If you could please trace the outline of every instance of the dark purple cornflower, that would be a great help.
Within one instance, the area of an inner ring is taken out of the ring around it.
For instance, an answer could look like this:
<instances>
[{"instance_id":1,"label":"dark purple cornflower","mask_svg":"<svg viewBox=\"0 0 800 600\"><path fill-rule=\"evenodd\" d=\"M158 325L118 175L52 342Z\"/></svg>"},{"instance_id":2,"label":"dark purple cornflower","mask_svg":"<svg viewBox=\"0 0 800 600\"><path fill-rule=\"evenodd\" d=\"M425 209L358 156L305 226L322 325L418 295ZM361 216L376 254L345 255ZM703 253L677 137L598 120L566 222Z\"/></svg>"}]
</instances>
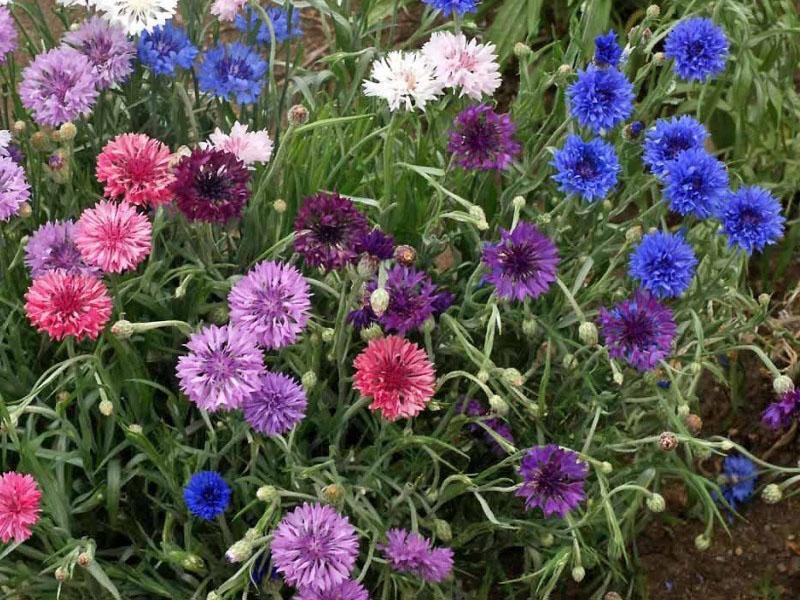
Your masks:
<instances>
[{"instance_id":1,"label":"dark purple cornflower","mask_svg":"<svg viewBox=\"0 0 800 600\"><path fill-rule=\"evenodd\" d=\"M293 378L279 373L267 372L261 379L261 383L259 389L243 401L242 408L245 418L254 429L263 434L272 437L286 433L302 420L305 415L307 403L305 391Z\"/></svg>"},{"instance_id":2,"label":"dark purple cornflower","mask_svg":"<svg viewBox=\"0 0 800 600\"><path fill-rule=\"evenodd\" d=\"M355 249L358 254L366 255L378 261L387 260L394 256L394 250L395 246L394 239L390 234L384 233L380 228L376 228L366 233L365 233L357 243Z\"/></svg>"},{"instance_id":3,"label":"dark purple cornflower","mask_svg":"<svg viewBox=\"0 0 800 600\"><path fill-rule=\"evenodd\" d=\"M672 311L660 303L649 292L639 289L633 297L618 304L611 309L601 308L598 321L602 329L609 355L613 358L621 359L640 371L647 371L656 367L658 363L669 355L677 330Z\"/></svg>"},{"instance_id":4,"label":"dark purple cornflower","mask_svg":"<svg viewBox=\"0 0 800 600\"><path fill-rule=\"evenodd\" d=\"M512 232L500 228L500 243L486 243L483 250L483 262L491 270L485 279L493 284L499 297L508 300L522 301L528 298L535 298L547 291L556 278L556 271L559 261L557 248L550 238L543 234L534 224L520 220Z\"/></svg>"},{"instance_id":5,"label":"dark purple cornflower","mask_svg":"<svg viewBox=\"0 0 800 600\"><path fill-rule=\"evenodd\" d=\"M431 541L418 534L402 529L390 529L387 533L387 542L378 546L392 569L398 572L412 573L429 582L440 582L447 578L452 571L453 563L453 551L448 548L436 548L432 547Z\"/></svg>"},{"instance_id":6,"label":"dark purple cornflower","mask_svg":"<svg viewBox=\"0 0 800 600\"><path fill-rule=\"evenodd\" d=\"M294 250L301 255L308 266L320 267L327 271L341 269L357 260L359 253L359 245L369 230L366 217L356 208L352 201L335 193L321 192L305 199L297 214L294 225L295 235Z\"/></svg>"},{"instance_id":7,"label":"dark purple cornflower","mask_svg":"<svg viewBox=\"0 0 800 600\"><path fill-rule=\"evenodd\" d=\"M564 449L552 444L544 446L537 446L528 450L521 463L519 473L524 480L516 495L525 499L526 509L531 510L537 507L541 508L546 517L553 515L563 518L585 498L584 483L588 473L588 467L579 461L579 455L573 451Z\"/></svg>"},{"instance_id":8,"label":"dark purple cornflower","mask_svg":"<svg viewBox=\"0 0 800 600\"><path fill-rule=\"evenodd\" d=\"M762 421L765 425L774 430L787 429L800 415L800 389L793 389L780 396L779 400L770 404L764 411L762 415Z\"/></svg>"},{"instance_id":9,"label":"dark purple cornflower","mask_svg":"<svg viewBox=\"0 0 800 600\"><path fill-rule=\"evenodd\" d=\"M250 172L244 164L232 153L220 150L195 148L190 155L183 158L175 169L175 180L171 188L179 209L188 219L202 221L224 223L241 215L242 210L250 195L248 188Z\"/></svg>"},{"instance_id":10,"label":"dark purple cornflower","mask_svg":"<svg viewBox=\"0 0 800 600\"><path fill-rule=\"evenodd\" d=\"M482 104L465 109L458 114L449 135L448 150L452 153L457 163L463 168L477 170L503 170L509 167L514 159L521 151L521 146L514 138L516 128L508 114L497 114L489 105Z\"/></svg>"}]
</instances>

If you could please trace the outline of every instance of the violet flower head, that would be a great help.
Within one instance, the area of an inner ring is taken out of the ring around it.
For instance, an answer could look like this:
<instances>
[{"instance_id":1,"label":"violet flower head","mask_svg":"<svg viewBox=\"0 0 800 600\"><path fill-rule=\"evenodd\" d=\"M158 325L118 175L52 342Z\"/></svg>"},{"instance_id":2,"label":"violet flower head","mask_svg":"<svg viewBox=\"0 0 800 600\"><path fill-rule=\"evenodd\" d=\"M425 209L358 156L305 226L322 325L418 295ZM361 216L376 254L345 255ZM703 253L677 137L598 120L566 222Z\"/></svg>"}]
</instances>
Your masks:
<instances>
[{"instance_id":1,"label":"violet flower head","mask_svg":"<svg viewBox=\"0 0 800 600\"><path fill-rule=\"evenodd\" d=\"M55 221L45 223L31 235L25 249L25 262L31 273L31 277L35 278L51 270L62 269L70 273L82 273L92 275L99 275L100 270L85 263L74 241L75 231L75 224L71 221Z\"/></svg>"},{"instance_id":2,"label":"violet flower head","mask_svg":"<svg viewBox=\"0 0 800 600\"><path fill-rule=\"evenodd\" d=\"M439 583L448 577L452 571L453 565L453 551L449 548L434 548L430 540L418 534L402 529L390 529L387 533L387 543L377 546L383 553L390 567L397 572L411 573L429 582Z\"/></svg>"},{"instance_id":3,"label":"violet flower head","mask_svg":"<svg viewBox=\"0 0 800 600\"><path fill-rule=\"evenodd\" d=\"M10 218L18 213L22 205L30 199L30 188L25 175L24 169L9 156L0 156L0 222L9 220Z\"/></svg>"},{"instance_id":4,"label":"violet flower head","mask_svg":"<svg viewBox=\"0 0 800 600\"><path fill-rule=\"evenodd\" d=\"M762 422L768 427L774 430L778 430L785 429L791 426L794 421L800 417L800 389L793 389L781 395L778 401L772 403L766 408L762 414Z\"/></svg>"},{"instance_id":5,"label":"violet flower head","mask_svg":"<svg viewBox=\"0 0 800 600\"><path fill-rule=\"evenodd\" d=\"M738 510L739 505L746 503L752 498L758 476L757 464L745 456L735 455L726 457L723 463L723 469L719 479L720 488L723 496L732 510Z\"/></svg>"},{"instance_id":6,"label":"violet flower head","mask_svg":"<svg viewBox=\"0 0 800 600\"><path fill-rule=\"evenodd\" d=\"M496 243L487 243L483 250L483 261L490 271L486 278L495 287L498 296L506 300L522 301L528 298L535 298L547 291L556 278L556 272L559 261L557 248L551 239L542 233L534 224L520 220L514 230L510 231L500 228L500 241Z\"/></svg>"},{"instance_id":7,"label":"violet flower head","mask_svg":"<svg viewBox=\"0 0 800 600\"><path fill-rule=\"evenodd\" d=\"M358 540L356 531L347 518L341 515L328 505L305 503L285 515L273 533L271 548L274 566L289 584L304 590L327 591L340 585L349 578L358 554Z\"/></svg>"},{"instance_id":8,"label":"violet flower head","mask_svg":"<svg viewBox=\"0 0 800 600\"><path fill-rule=\"evenodd\" d=\"M245 418L254 429L264 435L272 437L286 433L302 420L305 414L307 403L305 391L294 379L283 374L268 372L261 379L260 386L255 393L249 396L243 401L242 408Z\"/></svg>"},{"instance_id":9,"label":"violet flower head","mask_svg":"<svg viewBox=\"0 0 800 600\"><path fill-rule=\"evenodd\" d=\"M8 54L17 49L18 35L14 21L10 11L5 5L0 8L0 64L4 63Z\"/></svg>"},{"instance_id":10,"label":"violet flower head","mask_svg":"<svg viewBox=\"0 0 800 600\"><path fill-rule=\"evenodd\" d=\"M305 199L297 214L294 226L295 233L294 250L302 256L306 265L313 267L320 267L326 271L341 269L357 260L359 253L359 245L369 229L366 217L356 208L352 201L335 193L321 192Z\"/></svg>"},{"instance_id":11,"label":"violet flower head","mask_svg":"<svg viewBox=\"0 0 800 600\"><path fill-rule=\"evenodd\" d=\"M319 591L311 589L300 589L293 600L369 600L369 593L363 585L354 580L347 580L337 586L325 591Z\"/></svg>"},{"instance_id":12,"label":"violet flower head","mask_svg":"<svg viewBox=\"0 0 800 600\"><path fill-rule=\"evenodd\" d=\"M609 309L601 308L598 321L602 329L610 357L624 360L633 367L643 372L653 369L671 352L677 329L672 311L661 303L648 292L640 289L630 298Z\"/></svg>"},{"instance_id":13,"label":"violet flower head","mask_svg":"<svg viewBox=\"0 0 800 600\"><path fill-rule=\"evenodd\" d=\"M310 306L310 287L300 272L294 266L272 261L263 261L255 266L251 271L234 285L228 297L230 309L231 322L241 330L254 337L261 346L267 349L278 349L294 343L307 324Z\"/></svg>"},{"instance_id":14,"label":"violet flower head","mask_svg":"<svg viewBox=\"0 0 800 600\"><path fill-rule=\"evenodd\" d=\"M66 46L61 46L38 55L23 71L19 92L24 107L32 111L34 120L41 125L56 127L90 113L98 96L98 80L93 66L87 57L73 48Z\"/></svg>"},{"instance_id":15,"label":"violet flower head","mask_svg":"<svg viewBox=\"0 0 800 600\"><path fill-rule=\"evenodd\" d=\"M384 232L380 228L376 228L363 235L356 245L356 252L362 255L366 255L375 260L379 261L388 260L394 256L395 243L394 239L391 235Z\"/></svg>"},{"instance_id":16,"label":"violet flower head","mask_svg":"<svg viewBox=\"0 0 800 600\"><path fill-rule=\"evenodd\" d=\"M133 71L133 59L135 52L135 48L133 44L128 38L123 28L118 25L110 23L102 17L96 16L85 21L74 31L67 32L64 37L65 42L88 58L94 69L98 84L98 89L102 90L125 81Z\"/></svg>"},{"instance_id":17,"label":"violet flower head","mask_svg":"<svg viewBox=\"0 0 800 600\"><path fill-rule=\"evenodd\" d=\"M497 114L489 105L482 104L465 109L458 114L449 135L448 150L453 154L457 164L466 169L477 170L503 170L508 168L514 159L521 151L521 146L514 138L516 128L508 114Z\"/></svg>"},{"instance_id":18,"label":"violet flower head","mask_svg":"<svg viewBox=\"0 0 800 600\"><path fill-rule=\"evenodd\" d=\"M553 515L563 518L585 498L584 483L588 473L588 467L581 462L576 452L551 445L531 447L522 460L519 473L524 480L516 495L525 499L526 509L541 508L546 517Z\"/></svg>"}]
</instances>

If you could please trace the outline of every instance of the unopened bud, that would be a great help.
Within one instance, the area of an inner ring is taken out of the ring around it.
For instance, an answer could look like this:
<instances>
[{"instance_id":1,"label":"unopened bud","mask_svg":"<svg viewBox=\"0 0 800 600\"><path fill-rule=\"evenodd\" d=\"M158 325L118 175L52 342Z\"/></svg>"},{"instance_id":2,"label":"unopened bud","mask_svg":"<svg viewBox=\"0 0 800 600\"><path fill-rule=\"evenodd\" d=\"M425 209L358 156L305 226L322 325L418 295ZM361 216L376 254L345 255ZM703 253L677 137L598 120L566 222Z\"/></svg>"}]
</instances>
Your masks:
<instances>
[{"instance_id":1,"label":"unopened bud","mask_svg":"<svg viewBox=\"0 0 800 600\"><path fill-rule=\"evenodd\" d=\"M16 120L13 125L13 130L14 134L18 136L24 133L27 128L27 124L21 120Z\"/></svg>"},{"instance_id":2,"label":"unopened bud","mask_svg":"<svg viewBox=\"0 0 800 600\"><path fill-rule=\"evenodd\" d=\"M585 344L589 346L595 346L598 342L598 331L597 327L593 322L585 321L580 324L579 329L579 339Z\"/></svg>"},{"instance_id":3,"label":"unopened bud","mask_svg":"<svg viewBox=\"0 0 800 600\"><path fill-rule=\"evenodd\" d=\"M484 369L480 369L476 375L477 378L480 382L485 383L489 380L490 375L488 371Z\"/></svg>"},{"instance_id":4,"label":"unopened bud","mask_svg":"<svg viewBox=\"0 0 800 600\"><path fill-rule=\"evenodd\" d=\"M276 199L273 203L273 209L276 213L281 214L285 213L288 207L286 202L282 199Z\"/></svg>"},{"instance_id":5,"label":"unopened bud","mask_svg":"<svg viewBox=\"0 0 800 600\"><path fill-rule=\"evenodd\" d=\"M333 341L335 334L335 330L331 328L324 328L321 333L321 338L324 343L330 343Z\"/></svg>"},{"instance_id":6,"label":"unopened bud","mask_svg":"<svg viewBox=\"0 0 800 600\"><path fill-rule=\"evenodd\" d=\"M529 56L532 52L530 47L522 42L517 42L513 48L514 55L518 58L523 58Z\"/></svg>"},{"instance_id":7,"label":"unopened bud","mask_svg":"<svg viewBox=\"0 0 800 600\"><path fill-rule=\"evenodd\" d=\"M82 567L87 567L91 564L93 556L88 552L81 552L78 556L77 560L77 564Z\"/></svg>"},{"instance_id":8,"label":"unopened bud","mask_svg":"<svg viewBox=\"0 0 800 600\"><path fill-rule=\"evenodd\" d=\"M628 243L633 243L637 242L641 240L643 236L643 230L641 226L635 224L635 226L628 228L625 233L625 238Z\"/></svg>"},{"instance_id":9,"label":"unopened bud","mask_svg":"<svg viewBox=\"0 0 800 600\"><path fill-rule=\"evenodd\" d=\"M135 423L128 426L128 430L132 433L139 435L143 434L143 429L141 425Z\"/></svg>"},{"instance_id":10,"label":"unopened bud","mask_svg":"<svg viewBox=\"0 0 800 600\"><path fill-rule=\"evenodd\" d=\"M503 370L502 376L505 381L512 386L519 387L523 385L524 379L521 373L517 369L513 368L507 368Z\"/></svg>"},{"instance_id":11,"label":"unopened bud","mask_svg":"<svg viewBox=\"0 0 800 600\"><path fill-rule=\"evenodd\" d=\"M486 218L484 210L480 206L476 205L472 205L469 209L469 215L476 221L476 225L479 229L483 229L483 224L487 224L485 228L488 228L488 223L486 222Z\"/></svg>"},{"instance_id":12,"label":"unopened bud","mask_svg":"<svg viewBox=\"0 0 800 600\"><path fill-rule=\"evenodd\" d=\"M778 395L782 395L794 390L794 384L791 378L785 375L780 375L773 380L773 386L774 390Z\"/></svg>"},{"instance_id":13,"label":"unopened bud","mask_svg":"<svg viewBox=\"0 0 800 600\"><path fill-rule=\"evenodd\" d=\"M452 540L452 530L448 522L444 520L440 519L434 519L434 530L438 538L440 538L443 542L447 543Z\"/></svg>"},{"instance_id":14,"label":"unopened bud","mask_svg":"<svg viewBox=\"0 0 800 600\"><path fill-rule=\"evenodd\" d=\"M279 498L279 494L278 490L274 487L270 485L265 485L258 488L256 495L257 499L263 502L268 503L273 501Z\"/></svg>"},{"instance_id":15,"label":"unopened bud","mask_svg":"<svg viewBox=\"0 0 800 600\"><path fill-rule=\"evenodd\" d=\"M416 260L417 254L416 250L411 245L400 245L395 248L394 257L397 262L405 266L412 266Z\"/></svg>"},{"instance_id":16,"label":"unopened bud","mask_svg":"<svg viewBox=\"0 0 800 600\"><path fill-rule=\"evenodd\" d=\"M390 299L388 291L382 287L377 287L370 295L369 301L371 309L377 317L381 317L386 311L389 305Z\"/></svg>"},{"instance_id":17,"label":"unopened bud","mask_svg":"<svg viewBox=\"0 0 800 600\"><path fill-rule=\"evenodd\" d=\"M60 566L55 570L54 575L55 579L59 582L65 582L68 576L68 570L62 566Z\"/></svg>"},{"instance_id":18,"label":"unopened bud","mask_svg":"<svg viewBox=\"0 0 800 600\"><path fill-rule=\"evenodd\" d=\"M576 368L578 364L575 355L568 353L564 355L562 361L562 365L565 369L570 370Z\"/></svg>"},{"instance_id":19,"label":"unopened bud","mask_svg":"<svg viewBox=\"0 0 800 600\"><path fill-rule=\"evenodd\" d=\"M615 371L612 376L614 383L621 386L624 382L624 378L623 374L619 371Z\"/></svg>"},{"instance_id":20,"label":"unopened bud","mask_svg":"<svg viewBox=\"0 0 800 600\"><path fill-rule=\"evenodd\" d=\"M646 503L647 506L650 511L656 513L660 513L664 511L666 507L666 503L664 497L657 493L653 493L647 498Z\"/></svg>"},{"instance_id":21,"label":"unopened bud","mask_svg":"<svg viewBox=\"0 0 800 600\"><path fill-rule=\"evenodd\" d=\"M600 463L599 467L600 471L604 474L609 474L613 472L613 466L610 462L606 461L604 461Z\"/></svg>"},{"instance_id":22,"label":"unopened bud","mask_svg":"<svg viewBox=\"0 0 800 600\"><path fill-rule=\"evenodd\" d=\"M102 415L108 417L112 415L114 411L114 406L112 402L107 399L103 399L99 404L99 410Z\"/></svg>"},{"instance_id":23,"label":"unopened bud","mask_svg":"<svg viewBox=\"0 0 800 600\"><path fill-rule=\"evenodd\" d=\"M580 583L585 577L586 572L583 566L578 565L573 568L571 572L572 577L574 581Z\"/></svg>"},{"instance_id":24,"label":"unopened bud","mask_svg":"<svg viewBox=\"0 0 800 600\"><path fill-rule=\"evenodd\" d=\"M546 548L550 547L555 543L555 539L552 533L545 533L540 540L541 545Z\"/></svg>"},{"instance_id":25,"label":"unopened bud","mask_svg":"<svg viewBox=\"0 0 800 600\"><path fill-rule=\"evenodd\" d=\"M360 331L360 336L363 341L368 343L370 341L383 337L383 332L380 326L376 323L372 323L371 325L365 328Z\"/></svg>"},{"instance_id":26,"label":"unopened bud","mask_svg":"<svg viewBox=\"0 0 800 600\"><path fill-rule=\"evenodd\" d=\"M344 498L345 494L345 490L343 486L337 483L326 485L322 490L322 495L326 502L333 504L339 504Z\"/></svg>"},{"instance_id":27,"label":"unopened bud","mask_svg":"<svg viewBox=\"0 0 800 600\"><path fill-rule=\"evenodd\" d=\"M660 450L664 452L669 452L674 451L677 447L679 443L677 435L672 432L666 431L659 434L658 445Z\"/></svg>"},{"instance_id":28,"label":"unopened bud","mask_svg":"<svg viewBox=\"0 0 800 600\"><path fill-rule=\"evenodd\" d=\"M603 596L603 600L623 600L621 595L618 593L614 591L609 591Z\"/></svg>"},{"instance_id":29,"label":"unopened bud","mask_svg":"<svg viewBox=\"0 0 800 600\"><path fill-rule=\"evenodd\" d=\"M207 594L206 599L207 600L222 600L222 596L220 595L215 591L212 591Z\"/></svg>"},{"instance_id":30,"label":"unopened bud","mask_svg":"<svg viewBox=\"0 0 800 600\"><path fill-rule=\"evenodd\" d=\"M769 306L771 298L770 294L763 293L758 296L758 301L759 305L765 308Z\"/></svg>"},{"instance_id":31,"label":"unopened bud","mask_svg":"<svg viewBox=\"0 0 800 600\"><path fill-rule=\"evenodd\" d=\"M62 124L59 130L59 135L62 141L71 141L76 137L77 133L77 129L75 125L70 122Z\"/></svg>"},{"instance_id":32,"label":"unopened bud","mask_svg":"<svg viewBox=\"0 0 800 600\"><path fill-rule=\"evenodd\" d=\"M684 419L690 414L691 414L691 410L688 404L684 403L683 403L678 406L677 411L678 416L679 416Z\"/></svg>"},{"instance_id":33,"label":"unopened bud","mask_svg":"<svg viewBox=\"0 0 800 600\"><path fill-rule=\"evenodd\" d=\"M226 559L230 563L240 563L248 559L252 555L253 549L251 541L247 539L241 539L228 548L225 554Z\"/></svg>"},{"instance_id":34,"label":"unopened bud","mask_svg":"<svg viewBox=\"0 0 800 600\"><path fill-rule=\"evenodd\" d=\"M662 65L664 64L666 60L666 56L664 52L657 52L653 54L653 59L654 63L658 65Z\"/></svg>"},{"instance_id":35,"label":"unopened bud","mask_svg":"<svg viewBox=\"0 0 800 600\"><path fill-rule=\"evenodd\" d=\"M230 315L228 307L225 305L218 305L213 308L209 313L209 317L212 322L218 325L224 325L229 321Z\"/></svg>"},{"instance_id":36,"label":"unopened bud","mask_svg":"<svg viewBox=\"0 0 800 600\"><path fill-rule=\"evenodd\" d=\"M507 402L500 396L495 394L489 398L489 404L492 411L499 416L504 417L508 414L509 410L509 406Z\"/></svg>"},{"instance_id":37,"label":"unopened bud","mask_svg":"<svg viewBox=\"0 0 800 600\"><path fill-rule=\"evenodd\" d=\"M647 7L646 12L646 17L650 19L654 19L660 16L661 10L658 5L653 4Z\"/></svg>"},{"instance_id":38,"label":"unopened bud","mask_svg":"<svg viewBox=\"0 0 800 600\"><path fill-rule=\"evenodd\" d=\"M764 502L768 504L776 504L782 500L782 491L777 484L772 483L765 486L762 492L761 497Z\"/></svg>"},{"instance_id":39,"label":"unopened bud","mask_svg":"<svg viewBox=\"0 0 800 600\"><path fill-rule=\"evenodd\" d=\"M49 139L47 135L42 131L36 131L31 137L31 144L35 150L42 151L46 150L50 145Z\"/></svg>"},{"instance_id":40,"label":"unopened bud","mask_svg":"<svg viewBox=\"0 0 800 600\"><path fill-rule=\"evenodd\" d=\"M558 74L562 76L572 74L573 70L572 66L568 64L563 64L559 66L558 70Z\"/></svg>"},{"instance_id":41,"label":"unopened bud","mask_svg":"<svg viewBox=\"0 0 800 600\"><path fill-rule=\"evenodd\" d=\"M434 331L436 326L436 322L433 316L429 316L423 321L422 328L423 333L431 334Z\"/></svg>"},{"instance_id":42,"label":"unopened bud","mask_svg":"<svg viewBox=\"0 0 800 600\"><path fill-rule=\"evenodd\" d=\"M63 391L58 392L56 396L56 399L59 404L67 403L70 399L70 394L66 391L61 390Z\"/></svg>"},{"instance_id":43,"label":"unopened bud","mask_svg":"<svg viewBox=\"0 0 800 600\"><path fill-rule=\"evenodd\" d=\"M26 219L32 217L32 209L31 205L27 202L23 202L19 208L19 217Z\"/></svg>"},{"instance_id":44,"label":"unopened bud","mask_svg":"<svg viewBox=\"0 0 800 600\"><path fill-rule=\"evenodd\" d=\"M723 451L727 452L733 450L735 446L733 442L727 439L725 439L720 443L720 447Z\"/></svg>"},{"instance_id":45,"label":"unopened bud","mask_svg":"<svg viewBox=\"0 0 800 600\"><path fill-rule=\"evenodd\" d=\"M289 110L288 115L288 122L292 125L301 125L307 123L309 119L309 111L305 106L298 104L292 106Z\"/></svg>"},{"instance_id":46,"label":"unopened bud","mask_svg":"<svg viewBox=\"0 0 800 600\"><path fill-rule=\"evenodd\" d=\"M512 198L512 207L517 210L520 210L526 206L526 200L524 196L519 195Z\"/></svg>"},{"instance_id":47,"label":"unopened bud","mask_svg":"<svg viewBox=\"0 0 800 600\"><path fill-rule=\"evenodd\" d=\"M702 533L695 538L694 543L697 550L701 551L705 551L710 547L711 543L710 538Z\"/></svg>"},{"instance_id":48,"label":"unopened bud","mask_svg":"<svg viewBox=\"0 0 800 600\"><path fill-rule=\"evenodd\" d=\"M133 324L129 321L123 319L118 321L112 325L111 330L112 334L121 339L128 339L132 336L134 332L134 328Z\"/></svg>"},{"instance_id":49,"label":"unopened bud","mask_svg":"<svg viewBox=\"0 0 800 600\"><path fill-rule=\"evenodd\" d=\"M702 431L703 422L700 416L696 414L691 413L684 418L684 423L689 431L692 435L696 436Z\"/></svg>"},{"instance_id":50,"label":"unopened bud","mask_svg":"<svg viewBox=\"0 0 800 600\"><path fill-rule=\"evenodd\" d=\"M538 327L536 321L533 319L528 319L522 322L522 331L525 336L529 337L533 337L537 333Z\"/></svg>"},{"instance_id":51,"label":"unopened bud","mask_svg":"<svg viewBox=\"0 0 800 600\"><path fill-rule=\"evenodd\" d=\"M316 386L318 379L316 373L313 371L307 371L302 375L301 382L305 390L308 391L312 389Z\"/></svg>"}]
</instances>

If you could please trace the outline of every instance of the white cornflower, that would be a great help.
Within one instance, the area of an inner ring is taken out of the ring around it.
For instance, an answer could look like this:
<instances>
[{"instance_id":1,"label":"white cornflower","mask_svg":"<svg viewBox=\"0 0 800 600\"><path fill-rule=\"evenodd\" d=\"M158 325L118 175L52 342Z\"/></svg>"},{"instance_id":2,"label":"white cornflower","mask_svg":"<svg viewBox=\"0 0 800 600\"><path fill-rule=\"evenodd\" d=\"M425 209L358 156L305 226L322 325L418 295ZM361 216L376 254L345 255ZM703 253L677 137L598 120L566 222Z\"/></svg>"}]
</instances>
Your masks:
<instances>
[{"instance_id":1,"label":"white cornflower","mask_svg":"<svg viewBox=\"0 0 800 600\"><path fill-rule=\"evenodd\" d=\"M218 128L209 137L209 142L216 149L223 150L233 153L246 165L251 165L255 163L265 163L269 161L273 151L273 143L266 130L256 131L248 131L248 126L236 121L232 127L230 134L225 134Z\"/></svg>"},{"instance_id":2,"label":"white cornflower","mask_svg":"<svg viewBox=\"0 0 800 600\"><path fill-rule=\"evenodd\" d=\"M95 6L101 11L105 13L107 19L122 26L129 35L136 35L144 31L151 31L156 27L163 25L176 14L178 0L95 0Z\"/></svg>"},{"instance_id":3,"label":"white cornflower","mask_svg":"<svg viewBox=\"0 0 800 600\"><path fill-rule=\"evenodd\" d=\"M443 86L454 88L461 88L461 95L465 94L473 99L480 100L483 94L491 96L501 83L501 78L494 44L480 44L474 38L468 41L464 35L447 32L434 32L429 41L422 47L422 52L434 66Z\"/></svg>"},{"instance_id":4,"label":"white cornflower","mask_svg":"<svg viewBox=\"0 0 800 600\"><path fill-rule=\"evenodd\" d=\"M390 111L401 109L410 110L417 108L424 110L427 102L435 99L441 92L442 86L431 63L419 52L410 52L392 51L384 58L373 62L371 80L366 80L363 85L365 95L383 98L388 102Z\"/></svg>"}]
</instances>

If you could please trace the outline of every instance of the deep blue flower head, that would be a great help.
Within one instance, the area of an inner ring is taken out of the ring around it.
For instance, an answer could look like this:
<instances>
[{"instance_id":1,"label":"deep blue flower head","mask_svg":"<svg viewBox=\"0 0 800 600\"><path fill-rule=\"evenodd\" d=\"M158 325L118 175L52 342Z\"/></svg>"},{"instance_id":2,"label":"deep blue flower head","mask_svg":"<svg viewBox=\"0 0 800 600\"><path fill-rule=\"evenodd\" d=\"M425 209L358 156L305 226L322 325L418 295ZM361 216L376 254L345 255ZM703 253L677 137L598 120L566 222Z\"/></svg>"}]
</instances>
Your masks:
<instances>
[{"instance_id":1,"label":"deep blue flower head","mask_svg":"<svg viewBox=\"0 0 800 600\"><path fill-rule=\"evenodd\" d=\"M241 104L250 104L256 102L264 84L264 77L267 71L267 63L259 54L257 50L239 43L234 43L229 45L219 45L206 51L198 76L200 90L226 100L234 99Z\"/></svg>"},{"instance_id":2,"label":"deep blue flower head","mask_svg":"<svg viewBox=\"0 0 800 600\"><path fill-rule=\"evenodd\" d=\"M290 20L288 11L279 7L270 7L265 10L273 28L276 42L281 43L287 40L301 36L302 32L300 21L300 11L296 9L292 11ZM267 45L271 43L269 27L259 18L259 14L249 7L244 14L240 14L235 17L235 25L238 30L245 33L256 32L256 42Z\"/></svg>"},{"instance_id":3,"label":"deep blue flower head","mask_svg":"<svg viewBox=\"0 0 800 600\"><path fill-rule=\"evenodd\" d=\"M596 37L595 42L595 48L594 61L597 66L604 67L617 67L622 57L622 50L617 41L617 34L612 30L606 34Z\"/></svg>"},{"instance_id":4,"label":"deep blue flower head","mask_svg":"<svg viewBox=\"0 0 800 600\"><path fill-rule=\"evenodd\" d=\"M225 511L230 501L231 489L225 481L218 473L211 471L202 471L193 475L183 490L184 501L191 513L205 520L211 520Z\"/></svg>"},{"instance_id":5,"label":"deep blue flower head","mask_svg":"<svg viewBox=\"0 0 800 600\"><path fill-rule=\"evenodd\" d=\"M712 77L717 75L724 71L729 49L728 40L723 30L712 21L706 18L695 17L681 21L668 34L665 43L665 55L674 60L674 71L679 77L689 80L705 81Z\"/></svg>"},{"instance_id":6,"label":"deep blue flower head","mask_svg":"<svg viewBox=\"0 0 800 600\"><path fill-rule=\"evenodd\" d=\"M154 28L151 32L146 31L142 32L138 45L138 56L141 62L155 73L159 75L174 76L177 68L190 69L198 53L198 49L191 42L183 29L174 26L168 21L165 25Z\"/></svg>"},{"instance_id":7,"label":"deep blue flower head","mask_svg":"<svg viewBox=\"0 0 800 600\"><path fill-rule=\"evenodd\" d=\"M562 149L555 151L552 164L558 172L552 178L560 184L560 191L576 195L589 202L605 198L616 184L620 166L614 147L609 143L599 138L587 142L577 135L569 135Z\"/></svg>"},{"instance_id":8,"label":"deep blue flower head","mask_svg":"<svg viewBox=\"0 0 800 600\"><path fill-rule=\"evenodd\" d=\"M423 0L423 2L447 15L453 15L457 14L461 16L468 13L472 13L476 11L477 4L477 0Z\"/></svg>"},{"instance_id":9,"label":"deep blue flower head","mask_svg":"<svg viewBox=\"0 0 800 600\"><path fill-rule=\"evenodd\" d=\"M669 165L667 175L665 179L664 196L669 203L670 209L682 215L694 214L698 218L706 218L715 212L720 201L728 191L728 174L724 164L702 149L691 149L683 152Z\"/></svg>"},{"instance_id":10,"label":"deep blue flower head","mask_svg":"<svg viewBox=\"0 0 800 600\"><path fill-rule=\"evenodd\" d=\"M643 160L653 174L659 177L664 177L667 173L669 164L681 153L690 149L703 149L708 134L704 126L691 116L681 116L670 119L659 119L652 128L648 130L645 136Z\"/></svg>"},{"instance_id":11,"label":"deep blue flower head","mask_svg":"<svg viewBox=\"0 0 800 600\"><path fill-rule=\"evenodd\" d=\"M644 128L644 122L636 120L632 122L628 125L629 131L629 138L634 139L640 135Z\"/></svg>"},{"instance_id":12,"label":"deep blue flower head","mask_svg":"<svg viewBox=\"0 0 800 600\"><path fill-rule=\"evenodd\" d=\"M724 459L722 473L720 477L720 487L723 496L732 509L736 510L739 504L745 503L750 500L753 494L757 477L757 468L754 462L743 456L729 456Z\"/></svg>"},{"instance_id":13,"label":"deep blue flower head","mask_svg":"<svg viewBox=\"0 0 800 600\"><path fill-rule=\"evenodd\" d=\"M646 234L631 256L629 270L631 277L641 282L643 287L659 298L680 296L689 286L694 276L697 259L691 246L685 240L682 233L655 232Z\"/></svg>"},{"instance_id":14,"label":"deep blue flower head","mask_svg":"<svg viewBox=\"0 0 800 600\"><path fill-rule=\"evenodd\" d=\"M589 127L596 133L611 129L629 117L633 111L633 86L621 72L615 68L602 69L590 66L587 70L578 72L577 80L569 87L568 91L570 114L575 117L582 126Z\"/></svg>"},{"instance_id":15,"label":"deep blue flower head","mask_svg":"<svg viewBox=\"0 0 800 600\"><path fill-rule=\"evenodd\" d=\"M781 214L782 210L780 202L769 192L763 188L756 186L748 186L730 194L721 204L718 211L718 216L722 222L724 232L728 237L730 246L738 245L750 255L755 251L761 252L768 245L773 244L783 236L785 219Z\"/></svg>"}]
</instances>

